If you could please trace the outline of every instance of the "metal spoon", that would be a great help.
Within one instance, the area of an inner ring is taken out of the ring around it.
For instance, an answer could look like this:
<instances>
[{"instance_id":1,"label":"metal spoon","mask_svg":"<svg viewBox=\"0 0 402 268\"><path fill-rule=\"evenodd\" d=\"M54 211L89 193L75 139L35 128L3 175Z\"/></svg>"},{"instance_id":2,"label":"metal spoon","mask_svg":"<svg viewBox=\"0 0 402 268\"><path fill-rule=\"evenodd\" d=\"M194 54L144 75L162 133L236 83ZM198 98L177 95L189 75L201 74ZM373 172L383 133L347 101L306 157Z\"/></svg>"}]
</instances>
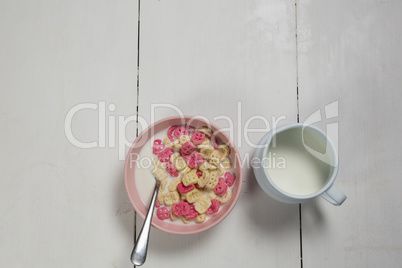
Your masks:
<instances>
[{"instance_id":1,"label":"metal spoon","mask_svg":"<svg viewBox=\"0 0 402 268\"><path fill-rule=\"evenodd\" d=\"M140 266L145 262L146 258L149 238L150 228L151 230L151 224L154 208L160 185L160 181L159 181L155 178L156 181L154 191L145 220L139 235L137 241L131 254L131 262L135 265Z\"/></svg>"}]
</instances>

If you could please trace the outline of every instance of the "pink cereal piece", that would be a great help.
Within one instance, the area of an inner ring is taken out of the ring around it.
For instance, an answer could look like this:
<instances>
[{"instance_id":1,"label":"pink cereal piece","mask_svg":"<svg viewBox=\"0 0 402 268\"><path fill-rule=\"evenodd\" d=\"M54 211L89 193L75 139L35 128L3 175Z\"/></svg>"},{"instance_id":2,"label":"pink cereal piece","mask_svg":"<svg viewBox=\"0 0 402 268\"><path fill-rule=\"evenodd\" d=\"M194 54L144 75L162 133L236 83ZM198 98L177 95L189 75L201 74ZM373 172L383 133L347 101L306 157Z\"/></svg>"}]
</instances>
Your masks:
<instances>
[{"instance_id":1,"label":"pink cereal piece","mask_svg":"<svg viewBox=\"0 0 402 268\"><path fill-rule=\"evenodd\" d=\"M220 177L218 183L214 189L214 193L219 195L222 196L226 194L228 186L225 182L225 181L223 177Z\"/></svg>"},{"instance_id":2,"label":"pink cereal piece","mask_svg":"<svg viewBox=\"0 0 402 268\"><path fill-rule=\"evenodd\" d=\"M189 129L188 129L184 127L176 127L176 128L173 133L174 136L179 139L181 137L179 136L185 135L189 135L190 133Z\"/></svg>"},{"instance_id":3,"label":"pink cereal piece","mask_svg":"<svg viewBox=\"0 0 402 268\"><path fill-rule=\"evenodd\" d=\"M169 162L171 155L173 155L173 153L174 153L172 148L168 147L166 148L158 154L158 159L159 157L160 162Z\"/></svg>"},{"instance_id":4,"label":"pink cereal piece","mask_svg":"<svg viewBox=\"0 0 402 268\"><path fill-rule=\"evenodd\" d=\"M156 199L155 206L157 208L161 207L160 206L157 200Z\"/></svg>"},{"instance_id":5,"label":"pink cereal piece","mask_svg":"<svg viewBox=\"0 0 402 268\"><path fill-rule=\"evenodd\" d=\"M172 126L168 129L167 133L167 137L168 135L169 140L173 142L174 140L173 136L172 135L174 131L177 127L178 126Z\"/></svg>"},{"instance_id":6,"label":"pink cereal piece","mask_svg":"<svg viewBox=\"0 0 402 268\"><path fill-rule=\"evenodd\" d=\"M173 210L173 214L177 216L186 215L189 213L190 207L189 203L183 201L179 201L181 202L174 204L172 208Z\"/></svg>"},{"instance_id":7,"label":"pink cereal piece","mask_svg":"<svg viewBox=\"0 0 402 268\"><path fill-rule=\"evenodd\" d=\"M207 209L206 213L209 214L213 214L217 212L218 212L219 208L220 208L220 204L218 200L216 199L212 199L211 202L212 203L210 207Z\"/></svg>"},{"instance_id":8,"label":"pink cereal piece","mask_svg":"<svg viewBox=\"0 0 402 268\"><path fill-rule=\"evenodd\" d=\"M182 155L190 155L196 148L194 144L192 142L188 141L186 142L181 146L180 151Z\"/></svg>"},{"instance_id":9,"label":"pink cereal piece","mask_svg":"<svg viewBox=\"0 0 402 268\"><path fill-rule=\"evenodd\" d=\"M170 212L166 207L162 207L157 209L157 215L158 219L162 220L169 219L170 217Z\"/></svg>"},{"instance_id":10,"label":"pink cereal piece","mask_svg":"<svg viewBox=\"0 0 402 268\"><path fill-rule=\"evenodd\" d=\"M224 175L226 184L230 187L234 184L235 178L230 172L226 172Z\"/></svg>"},{"instance_id":11,"label":"pink cereal piece","mask_svg":"<svg viewBox=\"0 0 402 268\"><path fill-rule=\"evenodd\" d=\"M192 154L191 154L188 160L187 159L188 165L191 169L192 168L198 167L200 164L204 162L204 160L200 153L196 152Z\"/></svg>"},{"instance_id":12,"label":"pink cereal piece","mask_svg":"<svg viewBox=\"0 0 402 268\"><path fill-rule=\"evenodd\" d=\"M153 154L156 155L160 153L165 147L165 146L162 142L162 140L158 139L156 140L154 140L153 147Z\"/></svg>"},{"instance_id":13,"label":"pink cereal piece","mask_svg":"<svg viewBox=\"0 0 402 268\"><path fill-rule=\"evenodd\" d=\"M196 171L196 175L198 176L199 179L203 174L203 172L202 171L198 171L197 173Z\"/></svg>"},{"instance_id":14,"label":"pink cereal piece","mask_svg":"<svg viewBox=\"0 0 402 268\"><path fill-rule=\"evenodd\" d=\"M188 219L194 219L198 216L198 212L195 209L195 208L194 204L190 204L189 207L189 212L184 216Z\"/></svg>"},{"instance_id":15,"label":"pink cereal piece","mask_svg":"<svg viewBox=\"0 0 402 268\"><path fill-rule=\"evenodd\" d=\"M178 173L176 170L176 169L175 165L171 163L167 163L166 167L166 171L173 177L178 177L179 174Z\"/></svg>"},{"instance_id":16,"label":"pink cereal piece","mask_svg":"<svg viewBox=\"0 0 402 268\"><path fill-rule=\"evenodd\" d=\"M194 189L195 186L194 185L190 185L186 187L183 183L179 183L177 186L178 189L181 194L185 194L185 193L189 192Z\"/></svg>"},{"instance_id":17,"label":"pink cereal piece","mask_svg":"<svg viewBox=\"0 0 402 268\"><path fill-rule=\"evenodd\" d=\"M194 132L193 136L192 134L191 140L194 144L198 145L202 143L203 142L205 138L205 134L201 132Z\"/></svg>"}]
</instances>

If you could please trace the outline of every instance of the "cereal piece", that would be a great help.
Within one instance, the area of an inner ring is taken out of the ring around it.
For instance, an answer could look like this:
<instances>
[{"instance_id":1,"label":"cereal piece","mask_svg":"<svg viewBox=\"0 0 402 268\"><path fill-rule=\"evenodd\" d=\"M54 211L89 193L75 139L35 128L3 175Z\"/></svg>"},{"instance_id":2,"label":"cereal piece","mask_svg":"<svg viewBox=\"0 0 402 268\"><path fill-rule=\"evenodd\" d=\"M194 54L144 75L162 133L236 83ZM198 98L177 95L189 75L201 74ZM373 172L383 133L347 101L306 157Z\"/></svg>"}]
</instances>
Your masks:
<instances>
[{"instance_id":1,"label":"cereal piece","mask_svg":"<svg viewBox=\"0 0 402 268\"><path fill-rule=\"evenodd\" d=\"M189 192L194 189L195 186L194 185L184 186L183 183L179 183L177 186L178 189L181 194L184 194Z\"/></svg>"},{"instance_id":2,"label":"cereal piece","mask_svg":"<svg viewBox=\"0 0 402 268\"><path fill-rule=\"evenodd\" d=\"M191 222L192 221L188 219L184 216L180 216L180 217L183 222L183 223L187 224Z\"/></svg>"},{"instance_id":3,"label":"cereal piece","mask_svg":"<svg viewBox=\"0 0 402 268\"><path fill-rule=\"evenodd\" d=\"M212 201L211 199L211 206L207 209L206 213L211 215L212 214L216 213L216 211L217 213L220 207L220 204L218 200L217 199L213 199Z\"/></svg>"},{"instance_id":4,"label":"cereal piece","mask_svg":"<svg viewBox=\"0 0 402 268\"><path fill-rule=\"evenodd\" d=\"M182 171L182 173L183 175L188 173L191 172L192 169L190 168L186 165L185 169Z\"/></svg>"},{"instance_id":5,"label":"cereal piece","mask_svg":"<svg viewBox=\"0 0 402 268\"><path fill-rule=\"evenodd\" d=\"M214 189L214 193L218 194L216 195L224 196L226 194L228 186L225 182L224 178L222 177L220 177L218 181L218 183Z\"/></svg>"},{"instance_id":6,"label":"cereal piece","mask_svg":"<svg viewBox=\"0 0 402 268\"><path fill-rule=\"evenodd\" d=\"M189 210L187 214L183 216L185 216L188 219L193 219L197 218L198 214L193 204L190 204L189 206Z\"/></svg>"},{"instance_id":7,"label":"cereal piece","mask_svg":"<svg viewBox=\"0 0 402 268\"><path fill-rule=\"evenodd\" d=\"M176 148L181 148L182 146L182 145L179 140L175 140L173 143L173 146L171 147Z\"/></svg>"},{"instance_id":8,"label":"cereal piece","mask_svg":"<svg viewBox=\"0 0 402 268\"><path fill-rule=\"evenodd\" d=\"M177 171L176 172L176 168L175 165L171 163L167 163L166 171L173 177L178 177L179 175Z\"/></svg>"},{"instance_id":9,"label":"cereal piece","mask_svg":"<svg viewBox=\"0 0 402 268\"><path fill-rule=\"evenodd\" d=\"M205 138L205 134L201 132L197 132L199 131L196 132L192 135L191 140L195 145L201 145Z\"/></svg>"},{"instance_id":10,"label":"cereal piece","mask_svg":"<svg viewBox=\"0 0 402 268\"><path fill-rule=\"evenodd\" d=\"M231 169L232 167L232 165L229 158L222 158L221 161L221 165L227 170Z\"/></svg>"},{"instance_id":11,"label":"cereal piece","mask_svg":"<svg viewBox=\"0 0 402 268\"><path fill-rule=\"evenodd\" d=\"M157 209L157 215L158 219L163 220L170 218L170 212L166 207L162 207Z\"/></svg>"},{"instance_id":12,"label":"cereal piece","mask_svg":"<svg viewBox=\"0 0 402 268\"><path fill-rule=\"evenodd\" d=\"M174 131L173 130L173 135L178 139L183 135L189 135L190 133L190 132L187 128L183 127L176 127Z\"/></svg>"},{"instance_id":13,"label":"cereal piece","mask_svg":"<svg viewBox=\"0 0 402 268\"><path fill-rule=\"evenodd\" d=\"M217 196L213 191L209 192L208 197L209 199L210 197L210 200L218 198L217 197Z\"/></svg>"},{"instance_id":14,"label":"cereal piece","mask_svg":"<svg viewBox=\"0 0 402 268\"><path fill-rule=\"evenodd\" d=\"M160 185L159 190L159 192L164 192L166 188L166 186L168 182L168 180L163 180Z\"/></svg>"},{"instance_id":15,"label":"cereal piece","mask_svg":"<svg viewBox=\"0 0 402 268\"><path fill-rule=\"evenodd\" d=\"M162 193L160 192L157 197L157 200L160 205L164 205L164 197L165 193Z\"/></svg>"},{"instance_id":16,"label":"cereal piece","mask_svg":"<svg viewBox=\"0 0 402 268\"><path fill-rule=\"evenodd\" d=\"M192 142L188 141L185 143L184 143L180 149L181 154L184 155L190 155L196 148L194 144Z\"/></svg>"},{"instance_id":17,"label":"cereal piece","mask_svg":"<svg viewBox=\"0 0 402 268\"><path fill-rule=\"evenodd\" d=\"M175 178L175 179L171 181L168 187L168 190L171 192L173 192L177 190L177 185L181 182L181 178Z\"/></svg>"},{"instance_id":18,"label":"cereal piece","mask_svg":"<svg viewBox=\"0 0 402 268\"><path fill-rule=\"evenodd\" d=\"M173 213L173 209L171 206L170 211L170 216L171 220L175 220L179 217Z\"/></svg>"},{"instance_id":19,"label":"cereal piece","mask_svg":"<svg viewBox=\"0 0 402 268\"><path fill-rule=\"evenodd\" d=\"M230 172L226 172L224 176L226 184L230 187L234 184L235 178Z\"/></svg>"},{"instance_id":20,"label":"cereal piece","mask_svg":"<svg viewBox=\"0 0 402 268\"><path fill-rule=\"evenodd\" d=\"M196 171L195 169L190 172L186 174L182 177L182 181L184 185L184 186L188 186L194 184L198 182L198 176L196 175Z\"/></svg>"},{"instance_id":21,"label":"cereal piece","mask_svg":"<svg viewBox=\"0 0 402 268\"><path fill-rule=\"evenodd\" d=\"M173 205L174 204L179 202L180 200L179 194L175 191L174 192L170 192L165 194L164 199L164 203L169 206Z\"/></svg>"},{"instance_id":22,"label":"cereal piece","mask_svg":"<svg viewBox=\"0 0 402 268\"><path fill-rule=\"evenodd\" d=\"M176 152L172 154L169 161L173 164L176 165L175 161L180 157L180 153Z\"/></svg>"},{"instance_id":23,"label":"cereal piece","mask_svg":"<svg viewBox=\"0 0 402 268\"><path fill-rule=\"evenodd\" d=\"M153 158L153 162L154 166L155 167L163 169L166 169L166 163L163 163L159 161L158 157L154 157L156 158Z\"/></svg>"},{"instance_id":24,"label":"cereal piece","mask_svg":"<svg viewBox=\"0 0 402 268\"><path fill-rule=\"evenodd\" d=\"M190 141L190 136L186 135L182 135L179 139L180 144L182 144L182 145L188 141Z\"/></svg>"},{"instance_id":25,"label":"cereal piece","mask_svg":"<svg viewBox=\"0 0 402 268\"><path fill-rule=\"evenodd\" d=\"M222 197L216 197L217 200L222 204L228 201L231 197L231 191L227 191L225 195Z\"/></svg>"},{"instance_id":26,"label":"cereal piece","mask_svg":"<svg viewBox=\"0 0 402 268\"><path fill-rule=\"evenodd\" d=\"M168 175L165 170L157 168L156 166L152 171L152 172L156 178L157 180L161 181L165 180L168 176Z\"/></svg>"},{"instance_id":27,"label":"cereal piece","mask_svg":"<svg viewBox=\"0 0 402 268\"><path fill-rule=\"evenodd\" d=\"M193 203L199 200L202 196L202 194L198 189L194 188L194 189L186 194L187 200L189 203Z\"/></svg>"},{"instance_id":28,"label":"cereal piece","mask_svg":"<svg viewBox=\"0 0 402 268\"><path fill-rule=\"evenodd\" d=\"M209 159L211 155L214 151L214 148L208 144L209 145L205 145L207 146L201 148L200 151L201 154L203 158L208 159Z\"/></svg>"},{"instance_id":29,"label":"cereal piece","mask_svg":"<svg viewBox=\"0 0 402 268\"><path fill-rule=\"evenodd\" d=\"M207 127L202 127L198 129L198 131L203 133L207 136L211 136L212 134L212 130Z\"/></svg>"},{"instance_id":30,"label":"cereal piece","mask_svg":"<svg viewBox=\"0 0 402 268\"><path fill-rule=\"evenodd\" d=\"M195 209L198 213L202 214L206 212L212 204L211 200L208 197L204 196L195 204Z\"/></svg>"},{"instance_id":31,"label":"cereal piece","mask_svg":"<svg viewBox=\"0 0 402 268\"><path fill-rule=\"evenodd\" d=\"M215 150L211 153L210 158L216 158L220 159L222 158L222 154L217 150L213 149Z\"/></svg>"},{"instance_id":32,"label":"cereal piece","mask_svg":"<svg viewBox=\"0 0 402 268\"><path fill-rule=\"evenodd\" d=\"M213 190L215 188L219 181L219 177L215 176L217 175L212 176L211 172L210 174L210 178L206 185L204 186L211 190Z\"/></svg>"},{"instance_id":33,"label":"cereal piece","mask_svg":"<svg viewBox=\"0 0 402 268\"><path fill-rule=\"evenodd\" d=\"M216 167L217 169L220 165L220 161L219 158L215 157L211 157L209 161L209 163L210 165Z\"/></svg>"},{"instance_id":34,"label":"cereal piece","mask_svg":"<svg viewBox=\"0 0 402 268\"><path fill-rule=\"evenodd\" d=\"M210 173L209 171L205 171L201 174L203 175L199 178L198 177L197 185L201 188L203 188L208 182L210 178Z\"/></svg>"},{"instance_id":35,"label":"cereal piece","mask_svg":"<svg viewBox=\"0 0 402 268\"><path fill-rule=\"evenodd\" d=\"M171 156L174 153L172 148L168 147L166 148L158 154L159 161L165 163L163 162L168 162Z\"/></svg>"},{"instance_id":36,"label":"cereal piece","mask_svg":"<svg viewBox=\"0 0 402 268\"><path fill-rule=\"evenodd\" d=\"M213 166L207 162L203 162L199 167L200 170L202 171L209 170L213 170L218 168L215 166Z\"/></svg>"},{"instance_id":37,"label":"cereal piece","mask_svg":"<svg viewBox=\"0 0 402 268\"><path fill-rule=\"evenodd\" d=\"M189 213L190 206L189 203L188 203L184 201L181 201L173 205L172 210L173 210L173 214L177 216L186 215Z\"/></svg>"},{"instance_id":38,"label":"cereal piece","mask_svg":"<svg viewBox=\"0 0 402 268\"><path fill-rule=\"evenodd\" d=\"M165 146L170 147L174 146L173 145L173 144L170 139L166 137L165 139L164 137L164 141L163 141L165 145Z\"/></svg>"},{"instance_id":39,"label":"cereal piece","mask_svg":"<svg viewBox=\"0 0 402 268\"><path fill-rule=\"evenodd\" d=\"M187 167L187 163L185 159L181 156L176 159L174 165L175 163L176 169L177 171L181 171L185 169Z\"/></svg>"},{"instance_id":40,"label":"cereal piece","mask_svg":"<svg viewBox=\"0 0 402 268\"><path fill-rule=\"evenodd\" d=\"M153 154L156 155L160 153L165 147L165 145L161 142L163 141L159 139L155 139L157 140L154 140L153 145Z\"/></svg>"},{"instance_id":41,"label":"cereal piece","mask_svg":"<svg viewBox=\"0 0 402 268\"><path fill-rule=\"evenodd\" d=\"M198 216L193 220L197 223L203 223L206 219L206 214L198 214Z\"/></svg>"},{"instance_id":42,"label":"cereal piece","mask_svg":"<svg viewBox=\"0 0 402 268\"><path fill-rule=\"evenodd\" d=\"M157 200L156 199L155 206L157 208L161 207L160 206Z\"/></svg>"},{"instance_id":43,"label":"cereal piece","mask_svg":"<svg viewBox=\"0 0 402 268\"><path fill-rule=\"evenodd\" d=\"M198 176L199 179L203 174L203 172L202 171L198 171L197 173L196 171L196 175Z\"/></svg>"},{"instance_id":44,"label":"cereal piece","mask_svg":"<svg viewBox=\"0 0 402 268\"><path fill-rule=\"evenodd\" d=\"M230 148L226 145L219 145L218 148L219 153L221 154L221 158L226 157L228 157L230 152Z\"/></svg>"},{"instance_id":45,"label":"cereal piece","mask_svg":"<svg viewBox=\"0 0 402 268\"><path fill-rule=\"evenodd\" d=\"M196 152L192 153L194 154L191 154L188 160L188 166L191 168L195 168L197 167L204 162L204 160L200 153Z\"/></svg>"}]
</instances>

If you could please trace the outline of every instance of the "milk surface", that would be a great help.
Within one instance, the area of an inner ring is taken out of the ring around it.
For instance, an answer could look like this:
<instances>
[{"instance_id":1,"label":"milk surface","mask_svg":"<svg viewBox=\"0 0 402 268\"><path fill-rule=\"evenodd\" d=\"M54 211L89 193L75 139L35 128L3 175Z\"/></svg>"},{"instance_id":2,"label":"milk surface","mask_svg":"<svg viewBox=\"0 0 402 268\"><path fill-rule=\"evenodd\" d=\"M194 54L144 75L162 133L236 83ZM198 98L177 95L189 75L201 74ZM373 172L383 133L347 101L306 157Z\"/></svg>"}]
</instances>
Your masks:
<instances>
[{"instance_id":1,"label":"milk surface","mask_svg":"<svg viewBox=\"0 0 402 268\"><path fill-rule=\"evenodd\" d=\"M267 164L268 173L275 184L285 192L296 195L307 195L315 193L325 185L328 179L331 168L327 163L329 163L329 159L323 159L326 163L320 160L309 153L303 144L300 130L290 130L277 134L276 143L271 143L268 149Z\"/></svg>"}]
</instances>

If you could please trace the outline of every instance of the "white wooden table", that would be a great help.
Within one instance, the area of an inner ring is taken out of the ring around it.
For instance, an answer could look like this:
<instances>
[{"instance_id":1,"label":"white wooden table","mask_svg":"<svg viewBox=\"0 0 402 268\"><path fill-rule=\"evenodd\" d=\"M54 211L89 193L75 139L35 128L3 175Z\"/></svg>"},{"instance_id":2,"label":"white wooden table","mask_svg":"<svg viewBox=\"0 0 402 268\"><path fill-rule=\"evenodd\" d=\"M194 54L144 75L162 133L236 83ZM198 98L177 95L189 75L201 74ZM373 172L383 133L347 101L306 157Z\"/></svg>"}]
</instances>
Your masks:
<instances>
[{"instance_id":1,"label":"white wooden table","mask_svg":"<svg viewBox=\"0 0 402 268\"><path fill-rule=\"evenodd\" d=\"M400 267L402 260L401 172L402 154L401 132L402 72L402 1L296 1L230 0L180 1L176 0L66 1L35 0L31 1L0 0L0 138L1 142L0 213L0 267L132 267L129 258L135 235L141 229L142 219L136 216L126 195L123 182L124 157L129 145L141 129L141 123L177 114L172 108L157 107L152 114L151 105L163 103L178 107L184 114L205 116L222 128L229 127L226 121L216 116L227 116L233 119L234 139L243 157L254 151L249 144L257 142L263 133L251 134L248 142L244 135L245 127L265 129L264 118L271 126L278 119L280 125L307 120L319 110L323 119L316 124L338 142L340 170L336 184L349 196L341 207L334 207L321 199L299 206L282 204L266 196L257 183L250 168L245 167L242 193L234 210L222 223L204 233L188 236L175 236L153 229L146 267L305 267ZM253 117L261 120L247 121Z\"/></svg>"}]
</instances>

